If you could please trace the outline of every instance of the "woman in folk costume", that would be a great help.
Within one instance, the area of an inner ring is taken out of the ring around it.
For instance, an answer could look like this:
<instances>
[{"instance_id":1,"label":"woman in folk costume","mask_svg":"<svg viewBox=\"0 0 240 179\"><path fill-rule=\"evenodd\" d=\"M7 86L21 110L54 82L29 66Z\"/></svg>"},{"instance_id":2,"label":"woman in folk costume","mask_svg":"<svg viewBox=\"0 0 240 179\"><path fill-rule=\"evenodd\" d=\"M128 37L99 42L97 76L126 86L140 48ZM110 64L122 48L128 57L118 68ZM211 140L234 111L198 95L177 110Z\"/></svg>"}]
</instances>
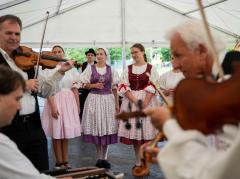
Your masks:
<instances>
[{"instance_id":1,"label":"woman in folk costume","mask_svg":"<svg viewBox=\"0 0 240 179\"><path fill-rule=\"evenodd\" d=\"M169 99L170 105L172 105L173 101L173 96L175 88L179 82L183 79L184 79L184 76L182 72L180 71L179 66L179 61L173 59L171 60L172 66L172 70L170 71L168 71L162 74L159 79L158 82L160 84L160 88L163 92L165 96Z\"/></svg>"},{"instance_id":2,"label":"woman in folk costume","mask_svg":"<svg viewBox=\"0 0 240 179\"><path fill-rule=\"evenodd\" d=\"M83 140L86 142L92 143L96 145L97 156L98 158L96 165L97 167L110 168L110 164L107 160L107 155L108 145L111 144L117 143L118 139L117 138L117 120L115 119L115 115L119 110L118 98L116 85L118 82L118 75L107 63L107 59L110 59L108 53L107 49L103 48L98 48L96 53L97 63L87 67L81 75L80 79L82 83L86 84L85 87L91 89L91 90L85 102L82 119L83 135Z\"/></svg>"},{"instance_id":3,"label":"woman in folk costume","mask_svg":"<svg viewBox=\"0 0 240 179\"><path fill-rule=\"evenodd\" d=\"M79 75L78 71L74 68L66 72L64 76L59 85L60 91L53 96L46 99L42 116L42 125L45 132L48 137L52 137L54 151L56 160L56 164L55 169L63 168L71 168L68 162L68 139L77 137L81 135L81 128L79 114L80 107L79 100L78 91L76 83L79 79ZM61 58L64 58L64 51L62 47L57 45L52 48L52 52ZM51 73L58 68L58 65L55 69L51 70L43 70L42 73Z\"/></svg>"},{"instance_id":4,"label":"woman in folk costume","mask_svg":"<svg viewBox=\"0 0 240 179\"><path fill-rule=\"evenodd\" d=\"M143 108L150 107L155 107L160 105L157 99L155 94L155 90L154 86L150 83L148 74L150 74L150 79L155 82L158 77L157 73L152 66L148 63L146 58L144 46L138 43L132 46L131 49L132 58L135 60L134 64L128 66L127 70L123 74L122 81L118 89L123 98L121 107L121 111L127 111L131 110L133 111L137 110L138 103L138 99L143 101ZM123 144L133 145L134 147L136 159L135 166L141 165L141 162L139 154L139 150L141 145L147 141L152 140L158 132L153 126L149 117L146 117L138 119L131 119L127 122L121 121L119 126L118 135L120 138L120 142L125 143ZM131 128L128 125L130 124ZM129 104L132 103L132 105Z\"/></svg>"}]
</instances>

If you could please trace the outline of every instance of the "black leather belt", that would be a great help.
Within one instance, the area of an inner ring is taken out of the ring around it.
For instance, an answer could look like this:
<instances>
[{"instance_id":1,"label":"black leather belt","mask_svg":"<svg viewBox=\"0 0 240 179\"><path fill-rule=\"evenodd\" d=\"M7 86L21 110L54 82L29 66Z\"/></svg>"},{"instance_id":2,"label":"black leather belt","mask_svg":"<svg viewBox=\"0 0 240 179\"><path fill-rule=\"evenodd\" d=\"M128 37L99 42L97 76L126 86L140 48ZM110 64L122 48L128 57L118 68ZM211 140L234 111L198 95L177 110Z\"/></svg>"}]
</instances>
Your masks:
<instances>
[{"instance_id":1,"label":"black leather belt","mask_svg":"<svg viewBox=\"0 0 240 179\"><path fill-rule=\"evenodd\" d=\"M24 123L35 119L36 115L35 116L35 112L30 114L25 115L21 115L19 116L19 120Z\"/></svg>"}]
</instances>

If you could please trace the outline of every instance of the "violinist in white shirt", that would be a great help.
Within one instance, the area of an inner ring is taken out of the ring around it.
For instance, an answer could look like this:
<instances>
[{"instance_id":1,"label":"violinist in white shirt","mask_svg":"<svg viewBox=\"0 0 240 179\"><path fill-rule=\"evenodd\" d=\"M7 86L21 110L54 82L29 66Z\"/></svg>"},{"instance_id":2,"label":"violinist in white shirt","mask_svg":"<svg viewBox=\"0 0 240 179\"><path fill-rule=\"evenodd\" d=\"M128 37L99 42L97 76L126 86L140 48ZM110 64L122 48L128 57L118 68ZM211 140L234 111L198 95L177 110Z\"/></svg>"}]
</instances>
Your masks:
<instances>
[{"instance_id":1,"label":"violinist in white shirt","mask_svg":"<svg viewBox=\"0 0 240 179\"><path fill-rule=\"evenodd\" d=\"M240 159L240 131L238 126L227 124L225 124L217 135L217 139L226 146L223 148L217 146L214 148L209 147L208 136L197 130L184 130L172 116L170 111L166 106L153 109L146 109L145 113L149 115L152 119L153 124L160 130L162 130L168 140L167 144L160 150L157 148L149 148L146 144L141 148L155 155L155 159L159 164L166 178L173 179L237 179L240 175L239 165ZM198 76L203 75L207 72L212 71L213 65L213 61L212 52L207 40L203 26L200 22L192 21L186 21L188 22L182 23L168 33L168 38L170 41L172 54L174 59L180 61L180 68L186 78L195 78ZM219 42L219 38L215 38L216 47L219 52L223 43ZM239 59L240 55L238 54L237 58ZM194 88L192 92L194 93Z\"/></svg>"},{"instance_id":2,"label":"violinist in white shirt","mask_svg":"<svg viewBox=\"0 0 240 179\"><path fill-rule=\"evenodd\" d=\"M35 70L34 67L24 71L17 66L13 58L14 51L19 48L22 27L22 23L20 19L16 16L12 15L5 15L0 17L0 63L10 68L15 71L19 72L26 81L26 90L21 100L22 107L15 116L11 125L1 129L1 132L8 136L12 140L16 143L19 149L33 164L39 171L48 170L48 161L47 140L42 128L40 119L37 96L32 94L37 92L39 96L45 97L53 95L56 91L55 86L56 88L57 84L63 76L66 71L72 68L72 62L67 62L62 65L52 76L40 76L36 79L34 79L34 74Z\"/></svg>"}]
</instances>

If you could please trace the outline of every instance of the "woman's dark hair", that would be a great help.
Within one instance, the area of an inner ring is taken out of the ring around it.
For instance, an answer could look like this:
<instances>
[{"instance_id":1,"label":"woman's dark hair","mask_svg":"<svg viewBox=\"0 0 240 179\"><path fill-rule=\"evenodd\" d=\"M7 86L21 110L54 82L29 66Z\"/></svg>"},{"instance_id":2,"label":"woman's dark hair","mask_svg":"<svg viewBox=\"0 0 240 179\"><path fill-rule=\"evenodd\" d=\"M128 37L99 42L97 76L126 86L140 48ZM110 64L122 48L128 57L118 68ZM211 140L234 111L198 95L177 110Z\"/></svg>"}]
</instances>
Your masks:
<instances>
[{"instance_id":1,"label":"woman's dark hair","mask_svg":"<svg viewBox=\"0 0 240 179\"><path fill-rule=\"evenodd\" d=\"M22 28L22 23L19 17L18 17L14 15L8 14L9 15L0 16L0 29L1 27L1 26L4 22L8 20L12 23L16 23L19 24L21 30Z\"/></svg>"},{"instance_id":2,"label":"woman's dark hair","mask_svg":"<svg viewBox=\"0 0 240 179\"><path fill-rule=\"evenodd\" d=\"M139 43L134 44L131 48L137 48L141 51L144 52L144 61L147 62L147 58L145 53L145 49L143 45Z\"/></svg>"},{"instance_id":3,"label":"woman's dark hair","mask_svg":"<svg viewBox=\"0 0 240 179\"><path fill-rule=\"evenodd\" d=\"M62 47L59 45L54 45L52 48L52 52L54 48L60 48L63 52L65 55L65 52L63 48L64 47Z\"/></svg>"},{"instance_id":4,"label":"woman's dark hair","mask_svg":"<svg viewBox=\"0 0 240 179\"><path fill-rule=\"evenodd\" d=\"M9 94L14 91L20 87L24 90L23 91L25 90L25 81L21 75L17 72L10 69L10 68L3 65L0 65L0 95L5 95Z\"/></svg>"}]
</instances>

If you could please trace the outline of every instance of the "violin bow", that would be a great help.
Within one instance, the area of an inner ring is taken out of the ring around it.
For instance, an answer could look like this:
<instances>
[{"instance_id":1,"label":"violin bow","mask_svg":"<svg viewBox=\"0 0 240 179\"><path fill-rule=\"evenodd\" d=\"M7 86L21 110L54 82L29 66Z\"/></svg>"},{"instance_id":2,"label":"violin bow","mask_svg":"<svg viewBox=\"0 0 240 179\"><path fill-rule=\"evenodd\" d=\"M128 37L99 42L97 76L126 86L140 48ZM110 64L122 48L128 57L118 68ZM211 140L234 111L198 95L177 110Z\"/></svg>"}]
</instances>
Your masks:
<instances>
[{"instance_id":1,"label":"violin bow","mask_svg":"<svg viewBox=\"0 0 240 179\"><path fill-rule=\"evenodd\" d=\"M43 30L43 32L40 45L40 49L38 54L37 65L36 63L36 68L34 76L34 79L36 79L38 75L39 67L39 62L42 55L42 51L43 43L45 35L45 31L46 31L47 24L49 17L49 11L47 11L46 14L46 18Z\"/></svg>"},{"instance_id":2,"label":"violin bow","mask_svg":"<svg viewBox=\"0 0 240 179\"><path fill-rule=\"evenodd\" d=\"M209 43L213 53L212 52L214 62L215 62L217 69L219 73L219 75L222 81L224 80L224 72L222 68L218 59L218 55L213 39L209 26L207 20L205 13L203 9L202 0L197 0L198 8L199 6L200 14L201 14L204 26L208 39Z\"/></svg>"},{"instance_id":3,"label":"violin bow","mask_svg":"<svg viewBox=\"0 0 240 179\"><path fill-rule=\"evenodd\" d=\"M150 74L148 73L145 74L149 77L149 81L153 84L151 85L154 85L155 89L157 90L159 94L162 98L166 105L171 108L171 105L169 104L171 104L168 99L163 93L160 89L158 89L155 83L151 80L150 79Z\"/></svg>"},{"instance_id":4,"label":"violin bow","mask_svg":"<svg viewBox=\"0 0 240 179\"><path fill-rule=\"evenodd\" d=\"M238 39L234 48L234 50L239 51L240 51L240 39Z\"/></svg>"}]
</instances>

